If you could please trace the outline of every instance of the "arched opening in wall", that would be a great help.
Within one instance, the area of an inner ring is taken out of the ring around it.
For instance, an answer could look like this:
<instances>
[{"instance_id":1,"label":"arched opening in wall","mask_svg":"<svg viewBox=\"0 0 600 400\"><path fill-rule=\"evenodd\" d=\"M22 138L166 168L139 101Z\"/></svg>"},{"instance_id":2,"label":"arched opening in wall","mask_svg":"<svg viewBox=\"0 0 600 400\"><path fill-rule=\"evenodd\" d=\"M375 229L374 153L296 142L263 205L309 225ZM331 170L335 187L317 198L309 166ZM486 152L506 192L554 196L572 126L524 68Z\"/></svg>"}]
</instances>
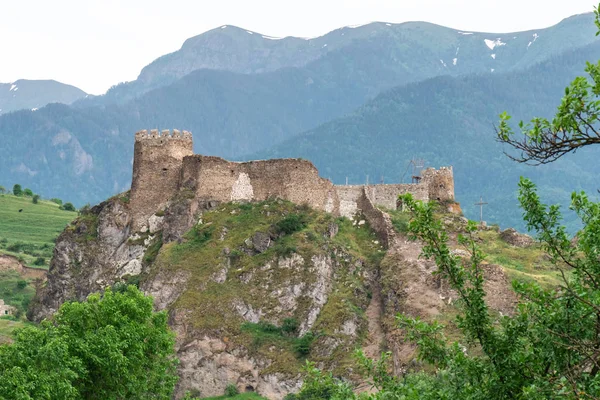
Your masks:
<instances>
[{"instance_id":1,"label":"arched opening in wall","mask_svg":"<svg viewBox=\"0 0 600 400\"><path fill-rule=\"evenodd\" d=\"M440 183L439 188L444 189L445 187L442 183L441 185Z\"/></svg>"},{"instance_id":2,"label":"arched opening in wall","mask_svg":"<svg viewBox=\"0 0 600 400\"><path fill-rule=\"evenodd\" d=\"M162 168L162 174L165 175L166 175L166 174L168 170L167 168Z\"/></svg>"},{"instance_id":3,"label":"arched opening in wall","mask_svg":"<svg viewBox=\"0 0 600 400\"><path fill-rule=\"evenodd\" d=\"M255 390L253 386L251 385L247 385L245 388L245 392L254 392Z\"/></svg>"}]
</instances>

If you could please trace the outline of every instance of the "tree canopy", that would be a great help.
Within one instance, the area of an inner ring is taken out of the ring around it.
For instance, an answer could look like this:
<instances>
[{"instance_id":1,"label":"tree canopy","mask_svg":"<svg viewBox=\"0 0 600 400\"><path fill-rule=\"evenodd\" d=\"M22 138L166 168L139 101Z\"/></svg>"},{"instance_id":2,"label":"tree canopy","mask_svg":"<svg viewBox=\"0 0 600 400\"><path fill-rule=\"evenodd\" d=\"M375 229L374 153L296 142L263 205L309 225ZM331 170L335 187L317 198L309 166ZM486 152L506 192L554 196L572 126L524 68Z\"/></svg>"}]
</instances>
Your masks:
<instances>
[{"instance_id":1,"label":"tree canopy","mask_svg":"<svg viewBox=\"0 0 600 400\"><path fill-rule=\"evenodd\" d=\"M177 361L173 353L174 335L168 328L166 312L154 313L152 309L152 299L143 295L136 287L123 285L114 290L108 289L102 294L91 294L86 301L65 303L51 320L45 320L40 325L23 328L17 332L14 343L0 346L0 399L36 400L41 399L170 399L177 379L175 371Z\"/></svg>"},{"instance_id":2,"label":"tree canopy","mask_svg":"<svg viewBox=\"0 0 600 400\"><path fill-rule=\"evenodd\" d=\"M510 152L505 153L513 160L524 163L534 164L544 164L552 162L567 154L589 145L600 144L600 62L594 63L587 62L585 72L589 75L589 79L583 76L576 77L565 90L565 94L552 121L541 117L533 118L530 123L519 122L520 134L516 134L509 123L511 116L504 112L500 117L500 124L497 130L497 136L500 141L519 151L518 156ZM595 21L596 25L600 30L600 8L596 7L594 11L596 16Z\"/></svg>"}]
</instances>

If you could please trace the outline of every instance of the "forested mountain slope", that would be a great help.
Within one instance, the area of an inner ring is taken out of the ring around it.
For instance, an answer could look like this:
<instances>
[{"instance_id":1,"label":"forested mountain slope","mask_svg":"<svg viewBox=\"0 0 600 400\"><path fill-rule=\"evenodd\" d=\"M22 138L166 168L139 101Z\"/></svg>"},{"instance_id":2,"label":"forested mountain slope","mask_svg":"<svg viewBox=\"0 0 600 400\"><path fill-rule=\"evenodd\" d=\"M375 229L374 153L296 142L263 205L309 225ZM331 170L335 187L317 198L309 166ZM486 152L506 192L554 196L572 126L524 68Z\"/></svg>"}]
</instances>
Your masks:
<instances>
[{"instance_id":1,"label":"forested mountain slope","mask_svg":"<svg viewBox=\"0 0 600 400\"><path fill-rule=\"evenodd\" d=\"M477 218L479 209L473 205L481 196L490 203L485 210L485 220L508 226L522 226L520 212L516 206L516 185L520 175L529 176L539 183L545 199L552 202L569 203L571 190L587 189L592 195L596 192L599 167L597 159L600 149L590 148L577 154L577 158L568 157L550 165L536 168L514 163L504 155L502 146L496 142L494 126L498 123L498 115L505 110L512 114L515 120L537 116L552 116L566 86L574 77L583 73L585 60L600 60L600 45L592 44L582 49L574 50L523 71L503 74L483 74L459 78L441 77L393 89L379 96L349 116L325 124L313 130L289 140L267 151L252 155L247 158L301 157L313 160L322 175L342 184L348 176L350 183L363 183L369 174L371 181L397 182L404 176L405 181L411 177L405 173L411 157L424 158L431 166L454 165L456 195L469 217Z\"/></svg>"}]
</instances>

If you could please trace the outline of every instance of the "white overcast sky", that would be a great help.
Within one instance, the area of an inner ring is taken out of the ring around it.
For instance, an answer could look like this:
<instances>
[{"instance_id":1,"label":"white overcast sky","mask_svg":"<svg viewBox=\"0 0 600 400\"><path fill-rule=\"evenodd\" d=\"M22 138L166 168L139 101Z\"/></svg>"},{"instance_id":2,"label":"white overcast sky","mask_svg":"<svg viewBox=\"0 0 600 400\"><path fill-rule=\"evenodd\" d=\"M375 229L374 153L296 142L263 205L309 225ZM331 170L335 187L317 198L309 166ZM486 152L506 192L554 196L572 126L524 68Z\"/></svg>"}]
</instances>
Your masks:
<instances>
[{"instance_id":1,"label":"white overcast sky","mask_svg":"<svg viewBox=\"0 0 600 400\"><path fill-rule=\"evenodd\" d=\"M89 93L102 94L113 84L135 79L143 67L161 55L178 50L185 39L221 25L235 25L271 36L319 36L339 27L377 21L396 23L415 20L427 21L462 30L492 32L509 32L540 28L550 26L571 15L592 11L596 3L590 0L194 0L0 0L0 82L11 82L18 79L53 79L74 85Z\"/></svg>"}]
</instances>

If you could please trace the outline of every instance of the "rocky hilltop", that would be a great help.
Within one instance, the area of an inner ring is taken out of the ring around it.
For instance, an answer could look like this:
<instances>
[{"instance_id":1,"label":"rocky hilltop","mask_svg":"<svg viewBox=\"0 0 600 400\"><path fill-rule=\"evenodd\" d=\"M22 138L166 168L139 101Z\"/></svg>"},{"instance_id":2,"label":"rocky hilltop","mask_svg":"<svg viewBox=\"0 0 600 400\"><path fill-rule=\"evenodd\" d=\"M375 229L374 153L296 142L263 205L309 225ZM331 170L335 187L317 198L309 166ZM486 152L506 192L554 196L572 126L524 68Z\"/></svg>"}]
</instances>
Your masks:
<instances>
[{"instance_id":1,"label":"rocky hilltop","mask_svg":"<svg viewBox=\"0 0 600 400\"><path fill-rule=\"evenodd\" d=\"M156 310L168 310L170 325L177 335L176 351L180 360L178 397L189 391L203 396L220 395L228 384L236 384L241 391L255 391L271 399L279 399L301 387L303 362L307 358L337 374L359 378L354 370L353 349L362 348L374 358L383 350L392 350L395 370L400 374L413 359L413 348L405 343L394 319L397 312L428 318L453 315L455 295L433 276L434 263L419 258L420 244L408 241L402 229L402 205L396 201L398 193L412 192L426 200L439 201L446 225L455 235L467 224L453 198L453 182L450 169L427 171L419 184L336 187L321 177L311 163L304 160L274 160L237 163L191 154L191 136L187 132L137 133L132 189L85 211L59 236L45 286L39 290L29 310L29 318L37 322L52 315L64 301L85 299L89 294L119 283L135 284L154 298ZM488 264L488 289L495 309L510 314L514 300L502 268Z\"/></svg>"}]
</instances>

